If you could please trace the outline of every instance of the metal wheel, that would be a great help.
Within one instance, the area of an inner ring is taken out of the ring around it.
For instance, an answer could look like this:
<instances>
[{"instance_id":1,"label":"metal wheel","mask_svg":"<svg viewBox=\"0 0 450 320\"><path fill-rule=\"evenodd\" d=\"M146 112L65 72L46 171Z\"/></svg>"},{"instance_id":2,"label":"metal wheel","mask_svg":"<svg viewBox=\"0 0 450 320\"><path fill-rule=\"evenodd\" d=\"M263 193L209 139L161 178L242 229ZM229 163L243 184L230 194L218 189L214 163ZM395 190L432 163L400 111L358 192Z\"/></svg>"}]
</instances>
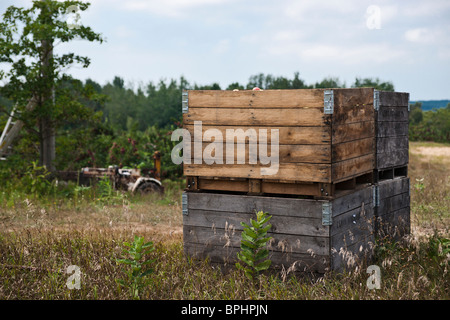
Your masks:
<instances>
[{"instance_id":1,"label":"metal wheel","mask_svg":"<svg viewBox=\"0 0 450 320\"><path fill-rule=\"evenodd\" d=\"M138 192L143 195L143 194L152 193L157 193L162 194L164 191L163 187L153 182L149 181L146 181L142 183L137 187L136 192Z\"/></svg>"}]
</instances>

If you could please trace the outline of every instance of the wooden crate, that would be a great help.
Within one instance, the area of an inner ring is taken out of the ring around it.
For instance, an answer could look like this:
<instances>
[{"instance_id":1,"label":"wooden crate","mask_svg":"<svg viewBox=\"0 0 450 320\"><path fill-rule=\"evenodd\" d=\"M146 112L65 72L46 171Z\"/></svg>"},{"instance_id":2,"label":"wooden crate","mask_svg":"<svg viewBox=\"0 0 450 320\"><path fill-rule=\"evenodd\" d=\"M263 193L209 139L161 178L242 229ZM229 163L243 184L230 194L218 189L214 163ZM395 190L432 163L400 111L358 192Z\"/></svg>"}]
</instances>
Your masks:
<instances>
[{"instance_id":1,"label":"wooden crate","mask_svg":"<svg viewBox=\"0 0 450 320\"><path fill-rule=\"evenodd\" d=\"M377 238L381 240L385 239L398 240L410 233L410 179L407 177L400 177L392 179L383 180L374 185L374 213L376 218L375 223L375 233Z\"/></svg>"},{"instance_id":2,"label":"wooden crate","mask_svg":"<svg viewBox=\"0 0 450 320\"><path fill-rule=\"evenodd\" d=\"M333 197L336 189L355 189L358 183L372 182L375 165L375 125L374 88L326 89L273 90L255 91L250 90L238 91L192 90L183 93L183 126L190 132L193 149L192 156L202 154L211 143L211 139L205 139L202 134L209 129L217 129L225 140L227 129L242 129L245 133L249 129L254 129L263 135L260 130L268 129L267 138L270 150L271 136L271 129L279 129L279 171L272 175L261 175L261 168L268 167L259 163L249 164L249 147L252 142L246 141L245 164L225 164L226 150L223 150L223 163L184 163L183 167L189 190L241 191L256 194L290 194ZM197 120L202 122L201 134L196 136L194 130L194 124ZM196 140L198 148L194 150Z\"/></svg>"},{"instance_id":3,"label":"wooden crate","mask_svg":"<svg viewBox=\"0 0 450 320\"><path fill-rule=\"evenodd\" d=\"M228 194L201 192L183 192L183 229L185 253L195 258L204 259L208 257L211 262L232 265L237 261L236 255L240 250L240 244L242 228L240 222L249 222L250 217L255 219L255 212L261 210L272 216L269 234L274 239L270 242L269 249L273 267L287 269L293 266L294 270L304 272L323 273L329 271L341 271L371 257L374 242L373 221L374 216L372 203L373 195L372 185L346 194L329 201L320 200Z\"/></svg>"},{"instance_id":4,"label":"wooden crate","mask_svg":"<svg viewBox=\"0 0 450 320\"><path fill-rule=\"evenodd\" d=\"M394 176L394 169L400 173L406 169L409 161L408 127L409 111L409 93L397 92L374 91L376 126L376 161L375 168L381 177L375 176L379 179L383 179L383 176L390 175Z\"/></svg>"}]
</instances>

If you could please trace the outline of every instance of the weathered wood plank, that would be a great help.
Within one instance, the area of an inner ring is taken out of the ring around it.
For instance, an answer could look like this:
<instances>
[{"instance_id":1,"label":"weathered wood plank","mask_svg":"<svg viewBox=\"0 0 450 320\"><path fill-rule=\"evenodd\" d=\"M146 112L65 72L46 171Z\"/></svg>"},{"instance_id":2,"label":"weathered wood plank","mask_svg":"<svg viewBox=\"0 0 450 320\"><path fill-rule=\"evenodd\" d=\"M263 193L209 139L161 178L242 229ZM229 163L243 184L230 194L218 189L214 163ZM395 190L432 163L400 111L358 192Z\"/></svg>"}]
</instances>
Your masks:
<instances>
[{"instance_id":1,"label":"weathered wood plank","mask_svg":"<svg viewBox=\"0 0 450 320\"><path fill-rule=\"evenodd\" d=\"M366 209L371 206L373 199L373 192L372 187L365 187L349 194L333 199L332 203L333 211L333 218L335 218L339 215L346 212L356 209L360 210L363 203Z\"/></svg>"},{"instance_id":2,"label":"weathered wood plank","mask_svg":"<svg viewBox=\"0 0 450 320\"><path fill-rule=\"evenodd\" d=\"M277 194L302 195L321 196L323 195L318 184L289 183L278 183L267 181L262 181L262 192L268 194Z\"/></svg>"},{"instance_id":3,"label":"weathered wood plank","mask_svg":"<svg viewBox=\"0 0 450 320\"><path fill-rule=\"evenodd\" d=\"M390 167L407 165L409 161L409 154L408 149L396 149L392 150L388 153L377 153L376 156L376 169L380 170L381 169L390 168Z\"/></svg>"},{"instance_id":4,"label":"weathered wood plank","mask_svg":"<svg viewBox=\"0 0 450 320\"><path fill-rule=\"evenodd\" d=\"M189 108L189 112L183 115L183 123L189 125L194 123L194 121L202 121L202 125L206 125L219 126L223 125L238 126L265 126L278 127L284 126L288 127L297 126L326 126L331 116L323 114L323 108L298 108L294 109L280 108L251 109L247 108L233 108L232 110L225 108Z\"/></svg>"},{"instance_id":5,"label":"weathered wood plank","mask_svg":"<svg viewBox=\"0 0 450 320\"><path fill-rule=\"evenodd\" d=\"M331 146L327 145L279 145L278 154L280 163L322 163L324 164L331 163ZM228 155L226 143L220 144L213 144L210 142L203 142L201 145L202 148L195 148L193 142L191 148L191 163L194 163L194 158L201 159L208 164L226 164ZM236 143L231 154L234 158L234 163L238 163L238 160L243 161L245 163L250 163L250 160L260 162L259 151L260 146ZM266 151L268 157L272 156L271 146L267 144ZM220 158L215 153L222 154Z\"/></svg>"},{"instance_id":6,"label":"weathered wood plank","mask_svg":"<svg viewBox=\"0 0 450 320\"><path fill-rule=\"evenodd\" d=\"M184 164L183 167L185 176L203 176L226 177L247 178L273 180L278 179L296 181L327 182L331 182L331 165L327 164L312 164L306 163L299 165L295 163L280 163L277 169L276 164L272 164L272 169L275 170L264 174L264 168L269 169L271 164L267 165L235 164L216 164L212 165L200 164ZM360 165L358 168L363 168L366 166Z\"/></svg>"},{"instance_id":7,"label":"weathered wood plank","mask_svg":"<svg viewBox=\"0 0 450 320\"><path fill-rule=\"evenodd\" d=\"M188 208L191 209L238 213L254 213L260 210L271 213L269 215L286 215L294 217L316 218L321 220L322 203L325 201L320 201L305 199L285 198L275 197L253 196L238 195L207 193L199 193L187 192L188 200Z\"/></svg>"},{"instance_id":8,"label":"weathered wood plank","mask_svg":"<svg viewBox=\"0 0 450 320\"><path fill-rule=\"evenodd\" d=\"M189 214L183 216L183 225L187 225L210 228L218 228L225 229L225 227L233 226L237 230L241 230L244 228L239 224L242 222L249 222L251 218L255 219L255 214L249 213L235 213L203 210L193 209L189 209ZM283 234L304 235L311 236L328 237L329 227L322 225L322 219L275 215L273 215L269 212L272 216L270 223L272 224L271 230L274 232Z\"/></svg>"},{"instance_id":9,"label":"weathered wood plank","mask_svg":"<svg viewBox=\"0 0 450 320\"><path fill-rule=\"evenodd\" d=\"M333 246L331 250L332 252L330 260L330 268L334 271L339 272L343 272L347 270L352 270L357 266L366 264L371 261L373 255L374 243L375 245L374 235L368 235L358 242L353 244L346 247L334 248Z\"/></svg>"},{"instance_id":10,"label":"weathered wood plank","mask_svg":"<svg viewBox=\"0 0 450 320\"><path fill-rule=\"evenodd\" d=\"M404 136L408 136L408 126L409 126L408 122L388 121L381 121L377 122L377 131L376 136L379 137L389 137Z\"/></svg>"},{"instance_id":11,"label":"weathered wood plank","mask_svg":"<svg viewBox=\"0 0 450 320\"><path fill-rule=\"evenodd\" d=\"M353 88L349 89L334 89L334 112L332 118L333 125L337 125L342 124L356 122L371 121L374 119L373 96L373 88Z\"/></svg>"},{"instance_id":12,"label":"weathered wood plank","mask_svg":"<svg viewBox=\"0 0 450 320\"><path fill-rule=\"evenodd\" d=\"M407 122L408 120L409 115L408 108L407 106L399 107L384 107L380 106L380 108L376 115L377 122L378 121L386 121L403 122Z\"/></svg>"},{"instance_id":13,"label":"weathered wood plank","mask_svg":"<svg viewBox=\"0 0 450 320\"><path fill-rule=\"evenodd\" d=\"M199 182L199 189L204 190L228 191L243 192L248 192L249 189L248 182L249 181L226 180L201 179L200 177Z\"/></svg>"},{"instance_id":14,"label":"weathered wood plank","mask_svg":"<svg viewBox=\"0 0 450 320\"><path fill-rule=\"evenodd\" d=\"M296 90L265 90L261 91L243 90L238 91L220 90L188 90L189 103L188 101L189 108L194 108L198 107L203 108L299 108L303 107L314 108L323 108L323 104L324 96L323 89L300 89Z\"/></svg>"},{"instance_id":15,"label":"weathered wood plank","mask_svg":"<svg viewBox=\"0 0 450 320\"><path fill-rule=\"evenodd\" d=\"M351 231L354 232L356 229L364 231L365 234L370 234L374 229L373 225L374 215L374 208L371 203L367 202L362 202L359 207L353 209L335 216L333 219L333 223L330 229L330 236L333 236Z\"/></svg>"},{"instance_id":16,"label":"weathered wood plank","mask_svg":"<svg viewBox=\"0 0 450 320\"><path fill-rule=\"evenodd\" d=\"M368 106L373 108L373 96L374 88L346 88L344 89L333 89L334 95L334 99L335 109L341 110L342 107L364 107Z\"/></svg>"},{"instance_id":17,"label":"weathered wood plank","mask_svg":"<svg viewBox=\"0 0 450 320\"><path fill-rule=\"evenodd\" d=\"M286 270L295 263L295 271L306 271L311 272L324 273L329 270L330 262L328 255L320 256L313 256L310 254L306 254L290 252L269 251L269 258L272 262L271 268L280 268L283 266ZM185 253L194 258L201 259L208 257L210 262L224 264L233 264L238 261L236 256L240 249L233 247L227 247L211 245L206 246L201 244L189 243L185 243Z\"/></svg>"},{"instance_id":18,"label":"weathered wood plank","mask_svg":"<svg viewBox=\"0 0 450 320\"><path fill-rule=\"evenodd\" d=\"M289 127L278 127L268 126L264 127L260 126L214 126L202 125L202 135L194 135L194 125L185 125L184 128L186 128L190 133L192 141L204 141L203 136L206 131L213 129L218 130L222 135L224 141L226 141L226 130L233 130L242 129L244 133L248 132L248 129L254 129L256 132L260 142L263 138L269 145L272 141L271 129L278 129L279 143L281 145L297 144L301 145L305 145L309 144L314 145L318 145L329 144L331 141L331 126L319 126L307 127L303 126Z\"/></svg>"},{"instance_id":19,"label":"weathered wood plank","mask_svg":"<svg viewBox=\"0 0 450 320\"><path fill-rule=\"evenodd\" d=\"M386 156L389 156L391 152L392 152L399 149L408 149L409 147L409 143L408 136L396 136L394 137L381 137L377 138L376 143L376 152L380 154L382 153L386 153Z\"/></svg>"},{"instance_id":20,"label":"weathered wood plank","mask_svg":"<svg viewBox=\"0 0 450 320\"><path fill-rule=\"evenodd\" d=\"M379 196L380 200L391 197L398 194L405 193L409 192L409 187L410 179L407 177L403 177L401 178L396 178L392 180L382 181L381 180L378 184Z\"/></svg>"},{"instance_id":21,"label":"weathered wood plank","mask_svg":"<svg viewBox=\"0 0 450 320\"><path fill-rule=\"evenodd\" d=\"M272 238L268 243L267 248L272 251L286 252L307 253L311 251L319 255L325 255L329 254L329 242L327 237L314 237L301 235L279 234L281 233L268 232L267 236ZM241 231L233 228L222 229L216 228L208 228L184 225L183 229L184 241L192 243L219 245L239 248L241 243Z\"/></svg>"},{"instance_id":22,"label":"weathered wood plank","mask_svg":"<svg viewBox=\"0 0 450 320\"><path fill-rule=\"evenodd\" d=\"M367 155L361 156L357 158L350 159L338 162L332 164L332 173L331 178L332 182L336 183L361 174L369 172L375 168L375 154L369 154Z\"/></svg>"},{"instance_id":23,"label":"weathered wood plank","mask_svg":"<svg viewBox=\"0 0 450 320\"><path fill-rule=\"evenodd\" d=\"M391 238L395 240L398 240L405 235L410 234L410 207L408 206L398 210L381 215L376 217L375 224L376 236L379 238Z\"/></svg>"},{"instance_id":24,"label":"weathered wood plank","mask_svg":"<svg viewBox=\"0 0 450 320\"><path fill-rule=\"evenodd\" d=\"M373 154L375 147L375 138L369 138L340 143L332 146L332 154L331 158L333 162L337 162L350 159L359 157L365 155Z\"/></svg>"},{"instance_id":25,"label":"weathered wood plank","mask_svg":"<svg viewBox=\"0 0 450 320\"><path fill-rule=\"evenodd\" d=\"M397 107L402 106L407 107L409 102L409 93L401 92L394 92L380 91L379 95L380 101L380 106L385 107Z\"/></svg>"},{"instance_id":26,"label":"weathered wood plank","mask_svg":"<svg viewBox=\"0 0 450 320\"><path fill-rule=\"evenodd\" d=\"M376 213L377 216L381 216L390 212L396 211L409 206L410 204L410 200L409 193L407 192L405 193L397 194L387 198L380 200L380 204L377 208Z\"/></svg>"},{"instance_id":27,"label":"weathered wood plank","mask_svg":"<svg viewBox=\"0 0 450 320\"><path fill-rule=\"evenodd\" d=\"M332 144L338 144L344 142L366 138L375 137L375 121L365 121L363 122L357 122L345 124L337 125L333 124L332 129Z\"/></svg>"}]
</instances>

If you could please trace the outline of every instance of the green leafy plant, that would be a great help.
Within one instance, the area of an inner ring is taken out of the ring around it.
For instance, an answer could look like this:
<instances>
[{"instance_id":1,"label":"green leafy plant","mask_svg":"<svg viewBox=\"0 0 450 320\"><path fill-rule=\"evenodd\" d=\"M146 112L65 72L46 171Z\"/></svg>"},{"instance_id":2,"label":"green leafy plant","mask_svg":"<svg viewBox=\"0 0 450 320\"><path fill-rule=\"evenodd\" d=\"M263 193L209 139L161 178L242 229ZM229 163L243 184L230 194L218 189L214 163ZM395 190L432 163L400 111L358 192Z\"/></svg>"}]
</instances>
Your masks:
<instances>
[{"instance_id":1,"label":"green leafy plant","mask_svg":"<svg viewBox=\"0 0 450 320\"><path fill-rule=\"evenodd\" d=\"M124 201L125 195L119 191L115 190L113 184L109 176L103 176L98 180L97 185L98 196L97 200L101 205L108 204L114 204L119 203Z\"/></svg>"},{"instance_id":2,"label":"green leafy plant","mask_svg":"<svg viewBox=\"0 0 450 320\"><path fill-rule=\"evenodd\" d=\"M128 277L127 279L120 279L116 280L121 286L128 287L130 295L133 299L140 299L140 290L146 285L146 277L154 271L150 268L147 269L144 267L156 261L154 259L144 260L145 256L154 251L153 242L144 243L144 237L135 236L132 243L125 242L122 244L130 249L124 249L123 253L128 255L129 258L123 259L115 259L119 263L129 265L129 270L125 271Z\"/></svg>"},{"instance_id":3,"label":"green leafy plant","mask_svg":"<svg viewBox=\"0 0 450 320\"><path fill-rule=\"evenodd\" d=\"M47 195L51 192L53 185L48 179L50 174L47 170L45 166L39 166L37 161L34 161L28 166L22 179L22 184L25 190L30 193L36 196L43 196Z\"/></svg>"},{"instance_id":4,"label":"green leafy plant","mask_svg":"<svg viewBox=\"0 0 450 320\"><path fill-rule=\"evenodd\" d=\"M250 219L250 225L242 221L241 224L244 228L241 237L241 251L237 254L237 258L244 264L237 262L236 265L237 268L244 271L245 275L250 279L252 279L262 271L267 270L271 264L271 260L267 259L269 254L266 246L271 237L267 237L267 231L273 226L267 222L272 218L262 211L256 212L256 220Z\"/></svg>"}]
</instances>

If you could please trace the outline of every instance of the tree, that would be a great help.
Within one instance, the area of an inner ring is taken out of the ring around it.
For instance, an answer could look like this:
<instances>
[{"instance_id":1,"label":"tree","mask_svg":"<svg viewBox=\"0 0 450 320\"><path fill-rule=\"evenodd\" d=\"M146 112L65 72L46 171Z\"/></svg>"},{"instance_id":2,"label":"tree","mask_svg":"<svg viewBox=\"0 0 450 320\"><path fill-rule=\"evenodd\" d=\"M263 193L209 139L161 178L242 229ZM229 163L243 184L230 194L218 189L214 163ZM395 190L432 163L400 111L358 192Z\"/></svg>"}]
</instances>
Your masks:
<instances>
[{"instance_id":1,"label":"tree","mask_svg":"<svg viewBox=\"0 0 450 320\"><path fill-rule=\"evenodd\" d=\"M91 41L103 42L101 35L93 32L91 28L81 25L70 25L62 18L64 13L75 8L84 12L91 4L78 1L71 1L59 2L55 0L34 0L31 8L27 9L10 6L3 15L3 20L0 24L0 63L6 63L10 65L9 72L0 71L0 80L6 80L8 84L2 88L1 94L14 102L21 113L21 119L27 128L38 136L40 148L40 164L47 167L49 171L54 171L55 147L55 139L57 127L69 117L76 117L83 106L76 100L66 98L67 90L60 90L62 83L70 81L71 77L64 73L72 64L79 63L86 69L90 63L90 58L70 53L59 55L54 54L54 47L61 42L68 42L76 38ZM24 108L31 100L36 102L28 109ZM80 113L86 117L86 113Z\"/></svg>"},{"instance_id":2,"label":"tree","mask_svg":"<svg viewBox=\"0 0 450 320\"><path fill-rule=\"evenodd\" d=\"M314 88L345 88L345 84L341 84L340 80L338 78L334 78L330 77L322 80L320 83L318 81L314 86Z\"/></svg>"},{"instance_id":3,"label":"tree","mask_svg":"<svg viewBox=\"0 0 450 320\"><path fill-rule=\"evenodd\" d=\"M356 77L355 82L352 86L353 88L366 87L372 87L378 90L383 91L394 91L394 86L392 82L381 82L379 78L371 79L373 78L357 78Z\"/></svg>"}]
</instances>

